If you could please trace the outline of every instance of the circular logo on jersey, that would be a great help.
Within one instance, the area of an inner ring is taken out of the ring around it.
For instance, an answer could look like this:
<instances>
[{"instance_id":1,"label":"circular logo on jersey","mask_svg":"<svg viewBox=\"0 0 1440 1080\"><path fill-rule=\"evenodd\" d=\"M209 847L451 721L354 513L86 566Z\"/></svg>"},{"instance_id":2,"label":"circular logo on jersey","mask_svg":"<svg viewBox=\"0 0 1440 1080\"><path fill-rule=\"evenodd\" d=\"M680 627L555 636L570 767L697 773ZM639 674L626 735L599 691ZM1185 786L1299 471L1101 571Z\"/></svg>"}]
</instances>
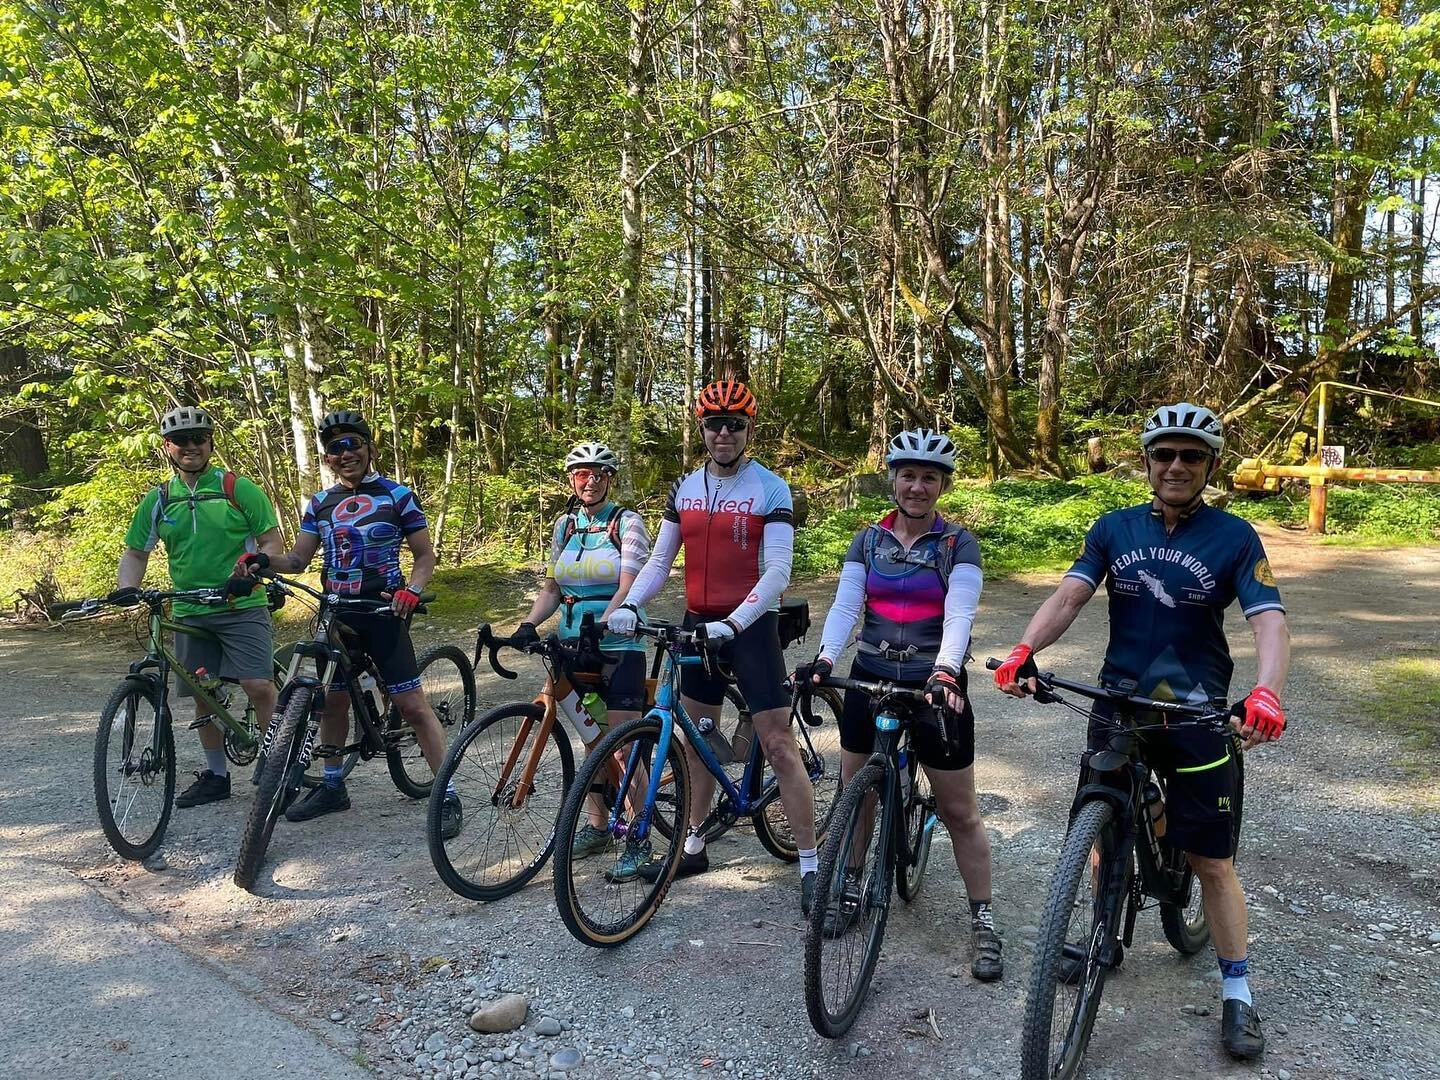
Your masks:
<instances>
[{"instance_id":1,"label":"circular logo on jersey","mask_svg":"<svg viewBox=\"0 0 1440 1080\"><path fill-rule=\"evenodd\" d=\"M1276 587L1277 584L1267 557L1258 560L1253 569L1254 578L1259 584L1270 587Z\"/></svg>"}]
</instances>

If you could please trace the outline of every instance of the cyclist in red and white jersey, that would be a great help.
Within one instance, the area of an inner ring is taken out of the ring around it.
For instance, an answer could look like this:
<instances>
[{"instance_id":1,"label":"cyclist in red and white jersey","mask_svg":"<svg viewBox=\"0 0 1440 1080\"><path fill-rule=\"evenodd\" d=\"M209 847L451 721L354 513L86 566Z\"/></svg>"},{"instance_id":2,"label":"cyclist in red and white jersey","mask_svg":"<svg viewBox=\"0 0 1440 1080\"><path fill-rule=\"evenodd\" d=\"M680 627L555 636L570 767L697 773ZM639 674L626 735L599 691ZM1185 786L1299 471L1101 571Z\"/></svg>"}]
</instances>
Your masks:
<instances>
[{"instance_id":1,"label":"cyclist in red and white jersey","mask_svg":"<svg viewBox=\"0 0 1440 1080\"><path fill-rule=\"evenodd\" d=\"M756 398L742 382L724 379L707 385L698 397L696 411L709 461L683 478L673 488L651 556L631 587L625 605L611 615L608 626L614 633L634 633L638 609L654 598L666 580L681 546L685 547L686 626L704 625L708 638L725 642L719 656L734 673L766 755L777 776L782 801L799 849L802 910L808 913L816 867L813 789L789 729L790 694L778 629L778 604L790 577L793 554L792 499L787 483L746 454L756 412ZM703 840L695 833L714 800L714 780L689 747L692 783L689 832L678 872L681 877L704 872L709 864ZM719 718L725 681L707 676L703 668L686 666L681 675L683 708L694 718ZM637 861L635 872L648 878L659 865Z\"/></svg>"}]
</instances>

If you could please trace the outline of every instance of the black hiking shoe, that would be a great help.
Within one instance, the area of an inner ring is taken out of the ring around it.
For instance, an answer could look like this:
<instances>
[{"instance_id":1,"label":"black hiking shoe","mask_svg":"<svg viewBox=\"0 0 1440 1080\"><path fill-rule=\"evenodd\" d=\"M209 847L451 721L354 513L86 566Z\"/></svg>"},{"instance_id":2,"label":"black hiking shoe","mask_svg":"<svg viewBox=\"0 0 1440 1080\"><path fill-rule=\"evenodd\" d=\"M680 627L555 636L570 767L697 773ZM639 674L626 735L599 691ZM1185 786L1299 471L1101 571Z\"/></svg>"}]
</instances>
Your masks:
<instances>
[{"instance_id":1,"label":"black hiking shoe","mask_svg":"<svg viewBox=\"0 0 1440 1080\"><path fill-rule=\"evenodd\" d=\"M1003 976L1002 940L992 926L976 922L972 927L972 975L978 980L984 982L995 982Z\"/></svg>"},{"instance_id":2,"label":"black hiking shoe","mask_svg":"<svg viewBox=\"0 0 1440 1080\"><path fill-rule=\"evenodd\" d=\"M676 879L692 876L706 872L709 868L708 852L704 848L699 852L694 854L682 853L676 874ZM639 876L649 882L653 882L659 878L663 869L664 861L658 860L641 865L638 869Z\"/></svg>"},{"instance_id":3,"label":"black hiking shoe","mask_svg":"<svg viewBox=\"0 0 1440 1080\"><path fill-rule=\"evenodd\" d=\"M1085 970L1088 955L1085 946L1068 942L1063 948L1059 972L1059 981L1065 985L1074 986L1079 982ZM1114 961L1109 970L1114 971L1119 969L1123 961L1124 953L1124 946L1118 943L1114 947Z\"/></svg>"},{"instance_id":4,"label":"black hiking shoe","mask_svg":"<svg viewBox=\"0 0 1440 1080\"><path fill-rule=\"evenodd\" d=\"M1237 1060L1251 1060L1264 1054L1265 1042L1258 1014L1253 1007L1237 998L1224 1000L1221 1024L1222 1043L1228 1054Z\"/></svg>"},{"instance_id":5,"label":"black hiking shoe","mask_svg":"<svg viewBox=\"0 0 1440 1080\"><path fill-rule=\"evenodd\" d=\"M344 784L333 788L323 783L319 786L312 789L303 801L290 805L285 812L286 819L292 822L302 822L334 812L348 810L351 804Z\"/></svg>"},{"instance_id":6,"label":"black hiking shoe","mask_svg":"<svg viewBox=\"0 0 1440 1080\"><path fill-rule=\"evenodd\" d=\"M175 807L186 808L228 799L231 795L231 781L229 775L217 776L208 769L194 775L198 778L175 799Z\"/></svg>"},{"instance_id":7,"label":"black hiking shoe","mask_svg":"<svg viewBox=\"0 0 1440 1080\"><path fill-rule=\"evenodd\" d=\"M457 837L463 829L463 808L458 794L447 792L443 799L440 818L442 839L448 840Z\"/></svg>"},{"instance_id":8,"label":"black hiking shoe","mask_svg":"<svg viewBox=\"0 0 1440 1080\"><path fill-rule=\"evenodd\" d=\"M842 936L859 920L862 904L862 883L860 868L844 868L839 897L832 900L825 913L822 931L824 937L832 939Z\"/></svg>"}]
</instances>

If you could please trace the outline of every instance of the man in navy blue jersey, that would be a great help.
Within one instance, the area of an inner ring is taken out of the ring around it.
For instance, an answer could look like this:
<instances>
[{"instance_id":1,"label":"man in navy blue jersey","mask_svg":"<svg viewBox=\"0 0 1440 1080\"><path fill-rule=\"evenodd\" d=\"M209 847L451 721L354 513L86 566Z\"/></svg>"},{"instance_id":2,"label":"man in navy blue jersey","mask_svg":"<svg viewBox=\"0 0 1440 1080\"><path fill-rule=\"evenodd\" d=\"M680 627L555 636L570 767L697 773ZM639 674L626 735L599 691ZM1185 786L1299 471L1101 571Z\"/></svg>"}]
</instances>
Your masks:
<instances>
[{"instance_id":1,"label":"man in navy blue jersey","mask_svg":"<svg viewBox=\"0 0 1440 1080\"><path fill-rule=\"evenodd\" d=\"M1146 737L1147 759L1167 784L1167 840L1186 852L1198 878L1223 980L1222 1042L1231 1056L1247 1060L1263 1053L1264 1040L1248 983L1246 906L1234 861L1241 823L1242 751L1279 738L1286 722L1278 697L1288 672L1290 649L1284 607L1260 539L1248 522L1205 504L1201 493L1218 465L1224 437L1219 419L1207 408L1182 403L1157 409L1147 422L1141 440L1153 497L1151 503L1106 513L1090 528L1080 558L1031 620L1021 640L994 676L1003 692L1022 697L1035 689L1033 655L1060 638L1103 581L1109 594L1110 637L1099 679L1105 686L1131 679L1138 694L1158 699L1224 706L1229 697L1233 665L1223 627L1223 611L1237 599L1257 642L1258 676L1231 735L1188 729ZM1104 742L1099 728L1108 717L1098 705L1089 732L1092 749Z\"/></svg>"}]
</instances>

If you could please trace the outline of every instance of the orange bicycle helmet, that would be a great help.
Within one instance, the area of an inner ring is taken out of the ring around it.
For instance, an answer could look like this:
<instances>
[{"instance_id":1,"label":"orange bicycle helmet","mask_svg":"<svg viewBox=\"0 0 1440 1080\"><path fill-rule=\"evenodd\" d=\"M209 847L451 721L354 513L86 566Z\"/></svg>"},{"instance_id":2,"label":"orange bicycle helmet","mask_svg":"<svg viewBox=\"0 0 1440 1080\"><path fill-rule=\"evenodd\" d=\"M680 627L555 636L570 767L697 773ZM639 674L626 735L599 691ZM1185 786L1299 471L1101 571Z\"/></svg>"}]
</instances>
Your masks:
<instances>
[{"instance_id":1,"label":"orange bicycle helmet","mask_svg":"<svg viewBox=\"0 0 1440 1080\"><path fill-rule=\"evenodd\" d=\"M745 384L736 380L724 379L712 382L701 391L696 401L696 415L701 418L713 415L741 415L752 418L757 414L757 400Z\"/></svg>"}]
</instances>

